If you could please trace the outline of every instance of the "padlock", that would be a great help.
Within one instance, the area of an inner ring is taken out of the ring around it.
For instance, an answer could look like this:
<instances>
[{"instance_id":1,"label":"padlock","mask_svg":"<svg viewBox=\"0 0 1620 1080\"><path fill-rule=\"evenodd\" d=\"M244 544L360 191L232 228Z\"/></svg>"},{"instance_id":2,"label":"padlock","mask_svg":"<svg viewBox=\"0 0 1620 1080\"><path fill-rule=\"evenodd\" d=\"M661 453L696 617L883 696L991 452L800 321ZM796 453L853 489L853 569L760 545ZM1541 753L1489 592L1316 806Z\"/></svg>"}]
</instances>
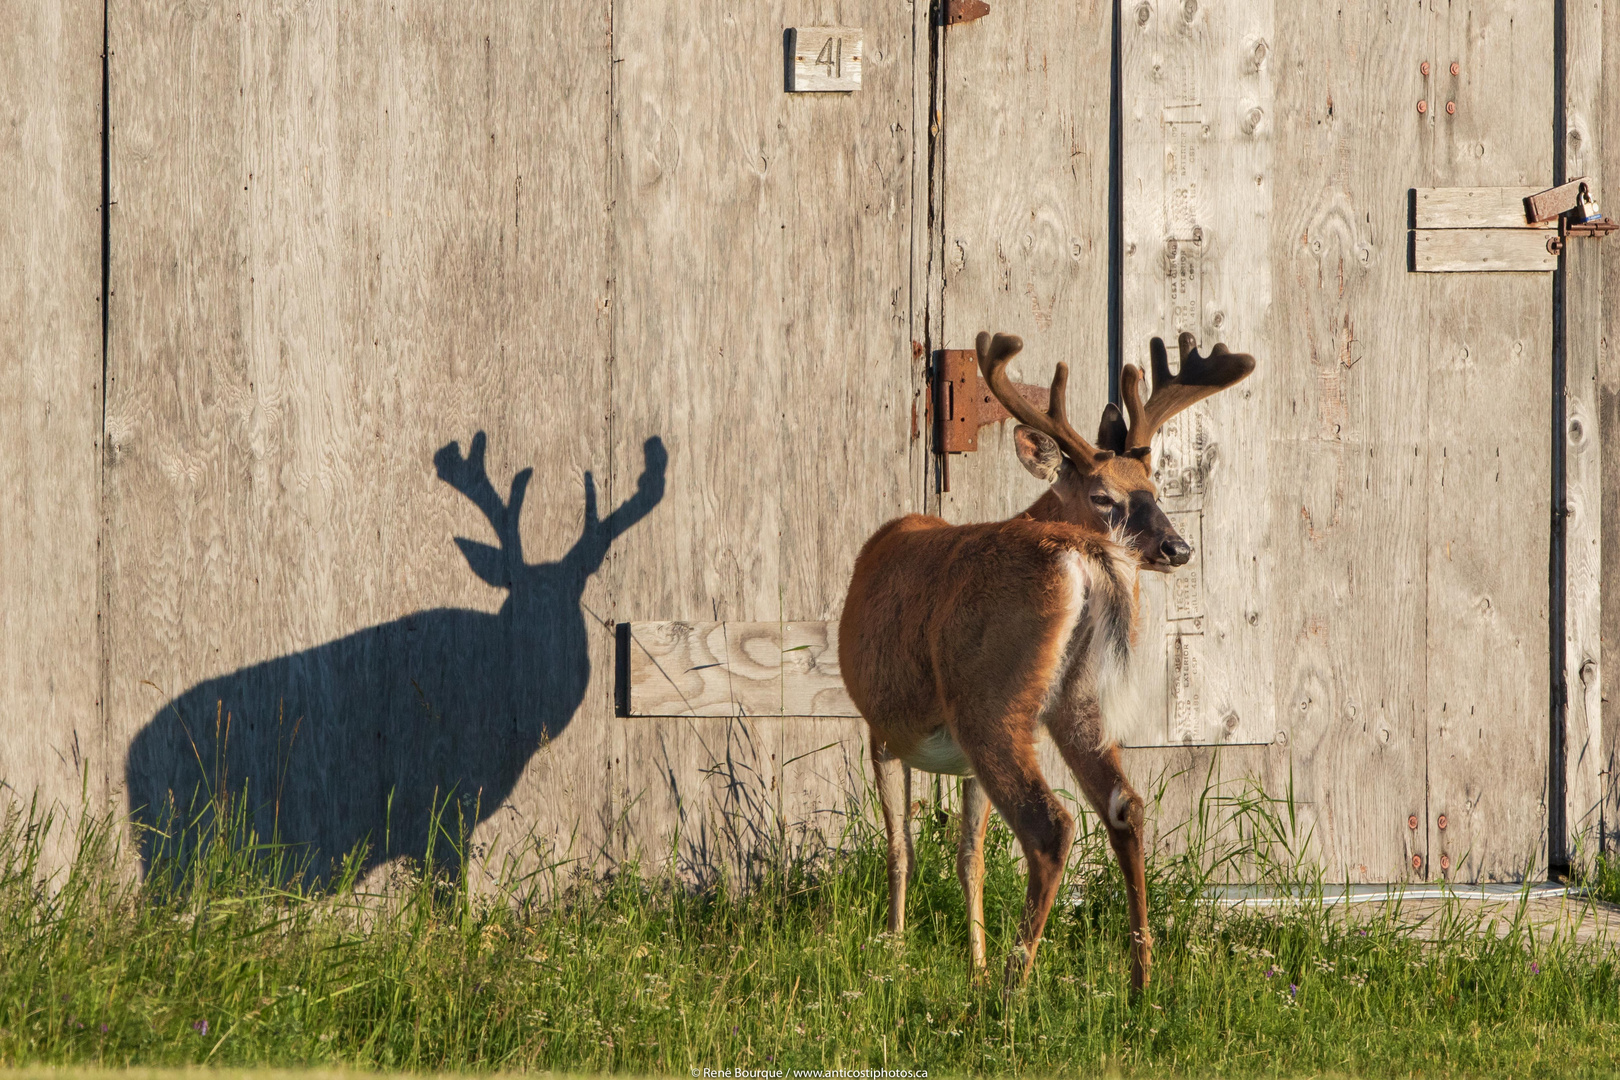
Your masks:
<instances>
[{"instance_id":1,"label":"padlock","mask_svg":"<svg viewBox=\"0 0 1620 1080\"><path fill-rule=\"evenodd\" d=\"M1602 216L1599 207L1586 185L1582 184L1578 196L1577 202L1570 215L1572 223L1579 224L1595 221Z\"/></svg>"}]
</instances>

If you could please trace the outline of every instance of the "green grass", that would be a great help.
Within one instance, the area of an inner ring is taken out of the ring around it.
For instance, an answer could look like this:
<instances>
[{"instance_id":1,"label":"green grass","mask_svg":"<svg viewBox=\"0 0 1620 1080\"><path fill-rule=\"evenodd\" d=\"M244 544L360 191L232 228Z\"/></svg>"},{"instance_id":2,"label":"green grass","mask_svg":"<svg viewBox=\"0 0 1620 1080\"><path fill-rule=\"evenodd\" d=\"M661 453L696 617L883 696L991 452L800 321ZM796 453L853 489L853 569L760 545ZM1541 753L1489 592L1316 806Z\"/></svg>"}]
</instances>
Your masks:
<instances>
[{"instance_id":1,"label":"green grass","mask_svg":"<svg viewBox=\"0 0 1620 1080\"><path fill-rule=\"evenodd\" d=\"M512 876L490 893L432 865L400 870L386 896L362 895L351 862L322 887L306 885L285 851L230 831L190 865L159 865L144 884L132 881L117 847L123 824L85 815L71 866L47 876L40 856L56 823L38 810L14 809L0 832L0 1065L19 1066L260 1066L448 1071L578 1070L688 1075L691 1067L767 1069L883 1067L945 1073L1306 1075L1612 1073L1620 1053L1620 972L1610 956L1565 940L1538 943L1521 923L1490 936L1454 908L1426 943L1391 914L1356 923L1312 900L1264 917L1218 909L1198 899L1212 876L1235 872L1284 883L1301 846L1286 807L1245 792L1208 796L1182 840L1195 856L1161 857L1150 867L1157 960L1153 989L1134 1001L1129 993L1122 882L1090 815L1069 865L1078 903L1055 910L1031 984L1004 999L997 983L968 977L962 900L954 875L954 821L925 806L904 941L883 936L886 884L880 839L864 814L829 855L776 867L745 889L686 890L628 868L604 882ZM993 957L1010 949L1024 884L1006 832L995 822L988 846L986 918Z\"/></svg>"}]
</instances>

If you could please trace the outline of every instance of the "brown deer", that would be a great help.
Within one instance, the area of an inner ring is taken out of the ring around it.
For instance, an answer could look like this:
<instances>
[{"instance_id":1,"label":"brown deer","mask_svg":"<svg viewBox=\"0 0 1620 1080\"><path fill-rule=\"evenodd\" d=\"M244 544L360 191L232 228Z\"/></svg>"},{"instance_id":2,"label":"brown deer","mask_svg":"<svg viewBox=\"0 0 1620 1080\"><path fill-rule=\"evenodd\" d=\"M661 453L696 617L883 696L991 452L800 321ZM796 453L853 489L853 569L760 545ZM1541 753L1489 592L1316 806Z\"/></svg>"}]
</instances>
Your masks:
<instances>
[{"instance_id":1,"label":"brown deer","mask_svg":"<svg viewBox=\"0 0 1620 1080\"><path fill-rule=\"evenodd\" d=\"M1104 823L1125 878L1132 937L1133 987L1147 985L1151 967L1143 845L1144 803L1123 774L1118 744L1137 698L1130 659L1138 628L1138 569L1169 573L1192 555L1156 501L1150 457L1152 436L1168 418L1249 375L1254 358L1216 345L1207 358L1196 353L1192 334L1180 335L1180 371L1171 375L1162 339L1152 339L1152 396L1142 402L1140 369L1125 365L1120 384L1129 426L1115 405L1105 407L1096 446L1082 438L1065 418L1066 364L1057 364L1045 415L1025 401L1007 379L1006 363L1023 348L1019 337L981 333L977 340L978 363L991 390L1014 418L1016 455L1027 470L1052 486L1027 511L1005 522L958 525L915 513L890 522L871 537L857 558L840 625L839 658L849 694L869 725L871 750L888 838L889 931L903 932L906 888L913 860L910 835L910 769L965 776L958 872L967 900L971 962L978 971L985 965L982 844L991 804L1008 820L1028 862L1028 886L1017 945L1006 970L1010 985L1027 976L1059 885L1076 826L1041 774L1034 748L1044 725Z\"/></svg>"}]
</instances>

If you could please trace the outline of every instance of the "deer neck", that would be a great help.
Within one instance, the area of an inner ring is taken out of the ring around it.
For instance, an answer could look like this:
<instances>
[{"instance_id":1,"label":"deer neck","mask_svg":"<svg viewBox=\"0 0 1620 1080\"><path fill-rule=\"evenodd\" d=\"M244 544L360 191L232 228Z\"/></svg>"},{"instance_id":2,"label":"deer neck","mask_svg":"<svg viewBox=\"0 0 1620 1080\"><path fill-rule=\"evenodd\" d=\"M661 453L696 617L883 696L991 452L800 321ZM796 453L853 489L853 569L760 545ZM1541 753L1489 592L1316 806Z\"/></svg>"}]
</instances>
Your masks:
<instances>
[{"instance_id":1,"label":"deer neck","mask_svg":"<svg viewBox=\"0 0 1620 1080\"><path fill-rule=\"evenodd\" d=\"M1062 521L1062 502L1053 490L1048 489L1028 508L1016 517L1041 521Z\"/></svg>"}]
</instances>

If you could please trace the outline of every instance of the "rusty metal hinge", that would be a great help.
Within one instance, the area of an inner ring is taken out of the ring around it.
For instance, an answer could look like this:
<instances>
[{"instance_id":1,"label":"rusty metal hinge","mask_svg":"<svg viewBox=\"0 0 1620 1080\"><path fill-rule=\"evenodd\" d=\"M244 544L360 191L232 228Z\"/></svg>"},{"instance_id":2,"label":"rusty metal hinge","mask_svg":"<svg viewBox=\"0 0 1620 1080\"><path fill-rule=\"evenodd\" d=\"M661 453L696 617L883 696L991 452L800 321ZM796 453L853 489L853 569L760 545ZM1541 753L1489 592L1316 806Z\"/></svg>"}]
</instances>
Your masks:
<instances>
[{"instance_id":1,"label":"rusty metal hinge","mask_svg":"<svg viewBox=\"0 0 1620 1080\"><path fill-rule=\"evenodd\" d=\"M944 22L947 26L960 24L974 21L988 14L991 9L984 0L945 0L943 7Z\"/></svg>"},{"instance_id":2,"label":"rusty metal hinge","mask_svg":"<svg viewBox=\"0 0 1620 1080\"><path fill-rule=\"evenodd\" d=\"M934 427L933 452L940 454L973 452L978 449L978 428L1010 418L1010 414L993 395L978 369L975 350L941 350L935 354L929 410ZM1049 387L1015 383L1014 388L1026 399L1043 412L1049 403Z\"/></svg>"}]
</instances>

